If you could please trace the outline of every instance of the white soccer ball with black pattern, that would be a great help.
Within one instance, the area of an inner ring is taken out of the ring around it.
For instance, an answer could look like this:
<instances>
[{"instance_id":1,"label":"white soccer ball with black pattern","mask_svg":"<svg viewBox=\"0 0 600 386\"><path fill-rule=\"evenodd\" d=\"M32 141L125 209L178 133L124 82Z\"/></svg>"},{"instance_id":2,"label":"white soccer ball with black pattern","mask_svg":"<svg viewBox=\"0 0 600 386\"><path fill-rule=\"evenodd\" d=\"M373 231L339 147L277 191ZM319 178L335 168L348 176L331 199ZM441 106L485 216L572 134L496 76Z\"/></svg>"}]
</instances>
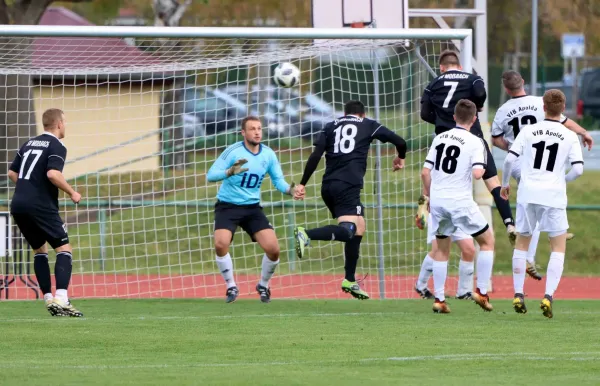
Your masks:
<instances>
[{"instance_id":1,"label":"white soccer ball with black pattern","mask_svg":"<svg viewBox=\"0 0 600 386\"><path fill-rule=\"evenodd\" d=\"M287 62L286 63L282 63L277 66L274 71L274 81L278 86L286 88L292 87L300 83L300 71L294 64Z\"/></svg>"}]
</instances>

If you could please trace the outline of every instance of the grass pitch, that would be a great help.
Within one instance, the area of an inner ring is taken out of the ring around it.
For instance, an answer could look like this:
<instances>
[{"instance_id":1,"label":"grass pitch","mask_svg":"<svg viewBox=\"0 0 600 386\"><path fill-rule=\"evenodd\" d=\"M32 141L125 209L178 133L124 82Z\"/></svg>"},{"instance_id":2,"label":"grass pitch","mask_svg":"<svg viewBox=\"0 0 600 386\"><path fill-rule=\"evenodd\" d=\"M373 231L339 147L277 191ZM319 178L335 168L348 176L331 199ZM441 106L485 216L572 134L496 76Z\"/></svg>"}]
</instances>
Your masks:
<instances>
[{"instance_id":1,"label":"grass pitch","mask_svg":"<svg viewBox=\"0 0 600 386\"><path fill-rule=\"evenodd\" d=\"M600 301L555 301L555 319L548 320L541 316L537 299L528 299L529 313L521 316L513 312L509 301L496 300L494 313L485 313L469 301L450 300L453 313L448 315L432 314L430 301L285 301L276 299L266 306L255 299L228 305L221 301L185 300L80 300L75 303L87 316L82 319L51 318L46 312L42 302L2 302L0 349L6 354L0 363L0 385L14 385L42 383L47 385L164 384L193 385L394 385L405 384L434 385L533 385L562 384L590 385L600 383L600 331L597 320L600 315Z\"/></svg>"}]
</instances>

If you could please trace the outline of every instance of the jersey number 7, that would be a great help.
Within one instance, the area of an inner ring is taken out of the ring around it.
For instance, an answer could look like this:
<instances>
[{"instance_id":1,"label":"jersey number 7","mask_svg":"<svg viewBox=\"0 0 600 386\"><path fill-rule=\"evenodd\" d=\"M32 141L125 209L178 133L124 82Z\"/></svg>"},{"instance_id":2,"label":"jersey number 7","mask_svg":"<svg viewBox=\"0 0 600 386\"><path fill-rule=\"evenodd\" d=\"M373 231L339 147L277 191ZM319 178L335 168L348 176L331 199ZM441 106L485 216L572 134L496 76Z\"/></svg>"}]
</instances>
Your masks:
<instances>
[{"instance_id":1,"label":"jersey number 7","mask_svg":"<svg viewBox=\"0 0 600 386\"><path fill-rule=\"evenodd\" d=\"M444 101L443 108L448 108L454 94L457 88L459 82L455 81L445 81L444 84L445 87L450 87L450 89L446 98Z\"/></svg>"}]
</instances>

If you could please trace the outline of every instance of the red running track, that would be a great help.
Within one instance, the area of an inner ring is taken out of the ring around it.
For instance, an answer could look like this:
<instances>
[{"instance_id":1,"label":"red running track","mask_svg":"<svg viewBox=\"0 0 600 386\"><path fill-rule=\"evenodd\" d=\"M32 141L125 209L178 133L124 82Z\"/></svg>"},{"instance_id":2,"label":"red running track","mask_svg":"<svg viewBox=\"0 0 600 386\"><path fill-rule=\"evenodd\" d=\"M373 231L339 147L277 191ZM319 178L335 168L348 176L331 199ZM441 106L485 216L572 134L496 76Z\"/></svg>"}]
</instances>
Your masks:
<instances>
[{"instance_id":1,"label":"red running track","mask_svg":"<svg viewBox=\"0 0 600 386\"><path fill-rule=\"evenodd\" d=\"M221 277L215 274L205 275L99 275L74 275L69 290L69 296L75 298L223 298L225 291L225 287ZM348 299L348 295L341 292L339 286L343 277L338 275L301 275L297 274L274 277L271 282L272 298L321 299ZM563 277L555 297L561 299L600 299L600 277ZM393 276L386 276L386 298L405 299L418 297L413 290L415 276ZM513 295L512 276L495 276L493 280L493 289L492 298L510 299ZM236 275L236 281L240 290L240 298L253 298L257 296L254 289L258 279L256 275ZM35 299L34 292L18 280L9 286L9 299L16 300ZM538 282L527 278L525 285L525 292L529 298L542 298L544 293L545 280ZM377 277L370 276L361 286L375 298L379 298L379 285ZM448 295L453 295L457 278L451 277L448 281ZM5 291L0 291L1 301L7 297Z\"/></svg>"}]
</instances>

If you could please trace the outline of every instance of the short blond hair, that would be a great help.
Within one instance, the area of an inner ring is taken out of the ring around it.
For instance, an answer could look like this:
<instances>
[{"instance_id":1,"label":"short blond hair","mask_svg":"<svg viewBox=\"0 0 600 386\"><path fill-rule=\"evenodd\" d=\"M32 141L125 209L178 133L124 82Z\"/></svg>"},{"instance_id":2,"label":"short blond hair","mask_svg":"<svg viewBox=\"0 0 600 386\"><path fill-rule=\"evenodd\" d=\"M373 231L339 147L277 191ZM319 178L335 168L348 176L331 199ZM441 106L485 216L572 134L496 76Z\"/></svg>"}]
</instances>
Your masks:
<instances>
[{"instance_id":1,"label":"short blond hair","mask_svg":"<svg viewBox=\"0 0 600 386\"><path fill-rule=\"evenodd\" d=\"M565 95L561 90L555 89L550 89L545 92L543 96L543 101L547 114L554 117L558 116L562 114L565 108L566 99Z\"/></svg>"},{"instance_id":2,"label":"short blond hair","mask_svg":"<svg viewBox=\"0 0 600 386\"><path fill-rule=\"evenodd\" d=\"M42 116L42 121L44 129L51 129L56 128L58 124L63 118L63 110L55 108L52 108L45 111Z\"/></svg>"}]
</instances>

